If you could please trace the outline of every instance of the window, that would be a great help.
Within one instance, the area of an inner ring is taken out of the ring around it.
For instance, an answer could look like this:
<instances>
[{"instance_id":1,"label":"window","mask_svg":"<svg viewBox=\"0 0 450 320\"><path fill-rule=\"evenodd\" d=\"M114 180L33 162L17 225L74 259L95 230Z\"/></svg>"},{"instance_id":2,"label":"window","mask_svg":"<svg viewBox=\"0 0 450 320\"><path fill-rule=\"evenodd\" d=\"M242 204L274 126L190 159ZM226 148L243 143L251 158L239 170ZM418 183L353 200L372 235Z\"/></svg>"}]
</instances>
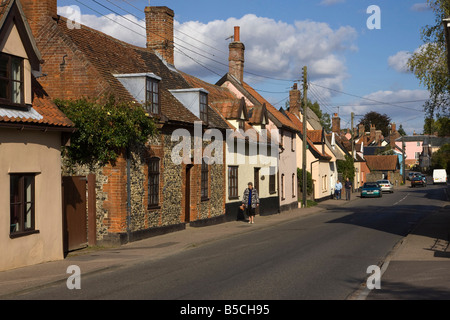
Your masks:
<instances>
[{"instance_id":1,"label":"window","mask_svg":"<svg viewBox=\"0 0 450 320\"><path fill-rule=\"evenodd\" d=\"M200 93L200 118L203 122L207 123L208 121L208 111L207 113L208 105L208 98L207 94L203 93Z\"/></svg>"},{"instance_id":2,"label":"window","mask_svg":"<svg viewBox=\"0 0 450 320\"><path fill-rule=\"evenodd\" d=\"M415 152L415 158L417 161L420 157L420 152Z\"/></svg>"},{"instance_id":3,"label":"window","mask_svg":"<svg viewBox=\"0 0 450 320\"><path fill-rule=\"evenodd\" d=\"M229 199L238 199L238 167L234 166L229 166L228 169L228 185Z\"/></svg>"},{"instance_id":4,"label":"window","mask_svg":"<svg viewBox=\"0 0 450 320\"><path fill-rule=\"evenodd\" d=\"M275 167L271 167L270 169L269 182L269 193L272 194L276 193L276 176Z\"/></svg>"},{"instance_id":5,"label":"window","mask_svg":"<svg viewBox=\"0 0 450 320\"><path fill-rule=\"evenodd\" d=\"M284 200L285 198L285 176L283 173L281 176L281 199Z\"/></svg>"},{"instance_id":6,"label":"window","mask_svg":"<svg viewBox=\"0 0 450 320\"><path fill-rule=\"evenodd\" d=\"M420 147L421 145L420 141L417 141L417 146Z\"/></svg>"},{"instance_id":7,"label":"window","mask_svg":"<svg viewBox=\"0 0 450 320\"><path fill-rule=\"evenodd\" d=\"M291 133L290 135L291 139L291 151L295 151L295 133Z\"/></svg>"},{"instance_id":8,"label":"window","mask_svg":"<svg viewBox=\"0 0 450 320\"><path fill-rule=\"evenodd\" d=\"M207 200L209 195L208 193L208 189L209 171L209 167L206 161L203 158L201 169L201 196L202 200Z\"/></svg>"},{"instance_id":9,"label":"window","mask_svg":"<svg viewBox=\"0 0 450 320\"><path fill-rule=\"evenodd\" d=\"M35 174L10 174L10 237L19 236L37 232L35 229Z\"/></svg>"},{"instance_id":10,"label":"window","mask_svg":"<svg viewBox=\"0 0 450 320\"><path fill-rule=\"evenodd\" d=\"M146 107L148 112L152 114L159 114L160 112L159 86L159 81L155 79L149 77L147 78L146 99Z\"/></svg>"},{"instance_id":11,"label":"window","mask_svg":"<svg viewBox=\"0 0 450 320\"><path fill-rule=\"evenodd\" d=\"M296 183L295 174L292 174L292 197L295 198L296 196Z\"/></svg>"},{"instance_id":12,"label":"window","mask_svg":"<svg viewBox=\"0 0 450 320\"><path fill-rule=\"evenodd\" d=\"M158 207L159 203L159 192L160 170L160 158L153 158L149 160L148 167L148 207L150 208L154 207Z\"/></svg>"},{"instance_id":13,"label":"window","mask_svg":"<svg viewBox=\"0 0 450 320\"><path fill-rule=\"evenodd\" d=\"M19 106L24 104L24 90L23 59L5 54L0 53L0 102Z\"/></svg>"},{"instance_id":14,"label":"window","mask_svg":"<svg viewBox=\"0 0 450 320\"><path fill-rule=\"evenodd\" d=\"M239 121L238 119L239 130L243 131L244 133L245 131L245 120L240 119Z\"/></svg>"}]
</instances>

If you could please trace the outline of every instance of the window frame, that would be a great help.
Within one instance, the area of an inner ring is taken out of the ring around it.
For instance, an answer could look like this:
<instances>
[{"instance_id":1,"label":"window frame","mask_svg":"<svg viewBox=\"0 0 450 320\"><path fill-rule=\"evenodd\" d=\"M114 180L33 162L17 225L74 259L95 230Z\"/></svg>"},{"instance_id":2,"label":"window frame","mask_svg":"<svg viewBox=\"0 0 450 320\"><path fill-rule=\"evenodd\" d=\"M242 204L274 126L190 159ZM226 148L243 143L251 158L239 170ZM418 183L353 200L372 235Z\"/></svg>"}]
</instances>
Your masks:
<instances>
[{"instance_id":1,"label":"window frame","mask_svg":"<svg viewBox=\"0 0 450 320\"><path fill-rule=\"evenodd\" d=\"M32 234L39 233L39 230L36 230L35 219L36 221L36 208L35 185L35 181L36 173L10 173L10 231L9 235L11 239L29 235ZM31 199L26 199L25 178L31 178L31 186L30 195ZM26 216L27 204L31 204L30 211L30 227L28 228L25 227L26 221ZM18 194L13 196L13 178L18 176ZM13 223L13 207L18 206L19 215L17 223ZM15 229L18 222L20 230L13 231L13 225ZM18 198L17 200L13 201L13 198Z\"/></svg>"},{"instance_id":2,"label":"window frame","mask_svg":"<svg viewBox=\"0 0 450 320\"><path fill-rule=\"evenodd\" d=\"M205 201L209 200L209 167L208 162L204 159L202 160L201 171L201 201Z\"/></svg>"},{"instance_id":3,"label":"window frame","mask_svg":"<svg viewBox=\"0 0 450 320\"><path fill-rule=\"evenodd\" d=\"M161 113L161 109L160 80L152 77L147 76L146 79L146 96L145 94L146 102L146 110L149 114L154 115L160 115ZM155 108L155 104L158 112L154 112ZM155 91L155 84L157 87L157 91ZM150 91L149 88L149 84L151 84L150 87ZM157 102L155 102L155 97L157 100ZM149 99L151 96L151 100Z\"/></svg>"},{"instance_id":4,"label":"window frame","mask_svg":"<svg viewBox=\"0 0 450 320\"><path fill-rule=\"evenodd\" d=\"M160 188L161 166L161 162L160 158L154 157L149 159L147 164L148 168L147 179L147 189L148 195L147 199L148 203L148 209L156 209L160 208ZM158 170L154 170L155 167ZM156 202L153 200L156 199ZM152 165L157 164L154 166Z\"/></svg>"},{"instance_id":5,"label":"window frame","mask_svg":"<svg viewBox=\"0 0 450 320\"><path fill-rule=\"evenodd\" d=\"M273 167L270 168L269 177L269 194L275 194L276 192L276 176L275 167ZM272 168L273 168L274 173L272 175Z\"/></svg>"},{"instance_id":6,"label":"window frame","mask_svg":"<svg viewBox=\"0 0 450 320\"><path fill-rule=\"evenodd\" d=\"M209 119L208 118L208 94L204 92L200 92L199 99L199 110L200 118L203 122L207 124Z\"/></svg>"},{"instance_id":7,"label":"window frame","mask_svg":"<svg viewBox=\"0 0 450 320\"><path fill-rule=\"evenodd\" d=\"M0 52L0 60L5 57L7 58L6 71L6 77L0 76L0 81L6 82L6 88L7 98L0 98L0 103L9 107L25 110L27 109L25 102L25 92L24 69L24 58L19 57L11 55L6 53ZM20 80L13 79L12 61L16 60L20 62ZM19 83L20 91L20 102L18 103L13 101L13 83Z\"/></svg>"},{"instance_id":8,"label":"window frame","mask_svg":"<svg viewBox=\"0 0 450 320\"><path fill-rule=\"evenodd\" d=\"M281 174L281 200L285 200L286 199L285 196L285 174Z\"/></svg>"},{"instance_id":9,"label":"window frame","mask_svg":"<svg viewBox=\"0 0 450 320\"><path fill-rule=\"evenodd\" d=\"M231 200L235 199L239 199L239 193L238 181L239 183L238 176L238 171L239 167L237 166L228 166L228 198Z\"/></svg>"}]
</instances>

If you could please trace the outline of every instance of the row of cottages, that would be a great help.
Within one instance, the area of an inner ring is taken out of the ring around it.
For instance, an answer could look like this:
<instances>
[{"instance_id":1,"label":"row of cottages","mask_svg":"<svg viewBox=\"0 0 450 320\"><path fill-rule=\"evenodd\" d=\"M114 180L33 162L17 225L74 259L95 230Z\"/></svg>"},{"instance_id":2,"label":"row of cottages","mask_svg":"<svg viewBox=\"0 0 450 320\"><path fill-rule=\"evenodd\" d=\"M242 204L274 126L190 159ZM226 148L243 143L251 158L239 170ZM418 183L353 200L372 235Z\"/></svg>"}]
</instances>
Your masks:
<instances>
[{"instance_id":1,"label":"row of cottages","mask_svg":"<svg viewBox=\"0 0 450 320\"><path fill-rule=\"evenodd\" d=\"M0 10L0 222L0 251L2 255L0 262L0 270L4 270L63 258L62 242L61 187L61 146L68 142L68 137L74 130L73 123L60 111L37 81L36 77L40 75L42 56L35 42L28 24L25 20L20 2L16 0L1 1Z\"/></svg>"},{"instance_id":2,"label":"row of cottages","mask_svg":"<svg viewBox=\"0 0 450 320\"><path fill-rule=\"evenodd\" d=\"M223 118L228 124L230 130L237 133L231 139L227 138L226 158L227 162L226 197L227 215L232 218L236 216L237 211L242 199L242 194L250 181L258 191L262 203L258 209L261 215L272 214L298 208L297 182L296 139L298 130L293 123L261 96L250 86L244 82L244 56L245 46L240 40L240 27L235 27L234 38L229 47L229 72L222 77L216 84L210 84L189 75L184 74L185 78L191 85L205 88L210 94L209 100L210 104Z\"/></svg>"},{"instance_id":3,"label":"row of cottages","mask_svg":"<svg viewBox=\"0 0 450 320\"><path fill-rule=\"evenodd\" d=\"M208 92L203 89L191 87L173 66L173 50L161 50L155 39L173 29L174 12L166 7L150 7L145 10L148 29L147 48L142 48L123 42L83 25L68 27L72 22L57 15L57 0L23 0L25 13L45 62L41 69L44 75L38 80L53 98L66 99L77 99L84 97L99 99L112 94L118 100L143 103L158 126L158 134L150 139L145 147L129 147L130 152L122 156L115 164L96 168L96 239L98 244L119 243L140 239L154 233L183 229L186 223L202 223L206 220L222 219L225 212L225 143L217 144L213 152L215 161L202 158L207 144L201 139L208 130L214 129L224 135L228 125L208 104ZM65 166L63 174L82 175L88 174L87 168ZM173 150L181 150L176 155Z\"/></svg>"}]
</instances>

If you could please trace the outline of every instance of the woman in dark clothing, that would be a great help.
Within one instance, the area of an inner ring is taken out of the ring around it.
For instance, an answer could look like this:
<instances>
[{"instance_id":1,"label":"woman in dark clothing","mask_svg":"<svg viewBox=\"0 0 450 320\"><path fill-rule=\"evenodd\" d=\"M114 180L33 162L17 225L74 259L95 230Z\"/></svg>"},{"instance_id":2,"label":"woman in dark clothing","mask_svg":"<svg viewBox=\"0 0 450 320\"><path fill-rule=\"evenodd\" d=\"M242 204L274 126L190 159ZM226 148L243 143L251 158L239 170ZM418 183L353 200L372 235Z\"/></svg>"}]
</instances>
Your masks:
<instances>
[{"instance_id":1,"label":"woman in dark clothing","mask_svg":"<svg viewBox=\"0 0 450 320\"><path fill-rule=\"evenodd\" d=\"M244 192L242 203L242 205L246 208L246 212L249 217L249 222L250 224L254 224L255 209L259 206L259 198L257 190L253 188L253 184L249 181L248 186L248 187Z\"/></svg>"}]
</instances>

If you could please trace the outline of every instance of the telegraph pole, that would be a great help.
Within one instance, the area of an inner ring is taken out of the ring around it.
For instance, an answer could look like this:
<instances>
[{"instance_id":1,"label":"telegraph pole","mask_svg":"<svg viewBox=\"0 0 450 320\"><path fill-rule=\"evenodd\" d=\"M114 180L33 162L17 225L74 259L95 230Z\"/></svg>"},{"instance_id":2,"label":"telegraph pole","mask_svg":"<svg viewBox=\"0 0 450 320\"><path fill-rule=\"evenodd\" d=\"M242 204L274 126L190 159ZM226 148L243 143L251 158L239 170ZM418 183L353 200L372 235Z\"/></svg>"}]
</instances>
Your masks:
<instances>
[{"instance_id":1,"label":"telegraph pole","mask_svg":"<svg viewBox=\"0 0 450 320\"><path fill-rule=\"evenodd\" d=\"M351 140L352 156L354 162L355 160L355 153L354 136L354 119L355 115L353 111L351 114ZM355 187L355 176L353 176L352 187L352 193ZM355 173L356 175L356 172Z\"/></svg>"},{"instance_id":2,"label":"telegraph pole","mask_svg":"<svg viewBox=\"0 0 450 320\"><path fill-rule=\"evenodd\" d=\"M306 159L307 151L306 153L307 147L307 107L308 109L307 102L307 93L308 87L307 72L307 68L308 67L304 66L303 71L303 140L302 161L303 183L302 188L303 192L302 193L302 197L303 207L306 208L307 206L307 163Z\"/></svg>"}]
</instances>

